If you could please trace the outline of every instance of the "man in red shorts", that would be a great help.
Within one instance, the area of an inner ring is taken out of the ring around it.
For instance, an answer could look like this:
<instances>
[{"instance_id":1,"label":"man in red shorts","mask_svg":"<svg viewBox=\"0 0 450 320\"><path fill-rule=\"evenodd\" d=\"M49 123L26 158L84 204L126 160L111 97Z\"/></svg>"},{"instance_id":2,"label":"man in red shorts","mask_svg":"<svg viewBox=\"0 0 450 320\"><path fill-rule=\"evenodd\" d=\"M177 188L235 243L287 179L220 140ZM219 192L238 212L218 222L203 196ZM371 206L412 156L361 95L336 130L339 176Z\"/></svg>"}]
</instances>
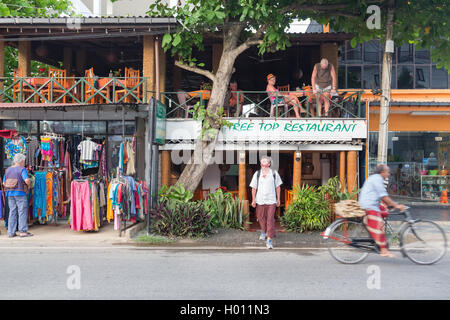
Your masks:
<instances>
[{"instance_id":1,"label":"man in red shorts","mask_svg":"<svg viewBox=\"0 0 450 320\"><path fill-rule=\"evenodd\" d=\"M364 222L366 225L369 232L379 247L381 256L390 257L396 257L387 249L387 245L384 228L384 220L388 215L386 208L381 202L382 202L388 206L396 208L402 211L406 211L406 207L395 202L389 197L384 184L384 180L388 178L390 174L390 170L388 166L384 165L378 165L376 168L375 174L371 175L365 182L360 192L359 203L366 211L366 215L364 218Z\"/></svg>"}]
</instances>

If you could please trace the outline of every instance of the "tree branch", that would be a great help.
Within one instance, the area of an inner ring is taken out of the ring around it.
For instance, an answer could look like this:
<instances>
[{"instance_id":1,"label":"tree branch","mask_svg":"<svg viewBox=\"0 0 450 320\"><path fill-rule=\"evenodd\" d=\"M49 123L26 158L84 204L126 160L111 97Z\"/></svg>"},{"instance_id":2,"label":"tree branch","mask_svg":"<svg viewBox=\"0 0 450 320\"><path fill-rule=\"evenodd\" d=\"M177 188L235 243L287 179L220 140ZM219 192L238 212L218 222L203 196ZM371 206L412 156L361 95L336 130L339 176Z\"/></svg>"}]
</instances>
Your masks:
<instances>
[{"instance_id":1,"label":"tree branch","mask_svg":"<svg viewBox=\"0 0 450 320\"><path fill-rule=\"evenodd\" d=\"M252 46L255 45L261 44L263 41L260 39L263 35L267 27L267 25L262 25L257 31L254 36L248 39L243 43L233 50L233 53L236 57L243 52Z\"/></svg>"},{"instance_id":2,"label":"tree branch","mask_svg":"<svg viewBox=\"0 0 450 320\"><path fill-rule=\"evenodd\" d=\"M196 67L192 67L185 64L182 64L181 61L177 60L176 62L175 60L175 65L185 70L193 72L204 76L208 78L214 82L215 80L215 76L209 71Z\"/></svg>"}]
</instances>

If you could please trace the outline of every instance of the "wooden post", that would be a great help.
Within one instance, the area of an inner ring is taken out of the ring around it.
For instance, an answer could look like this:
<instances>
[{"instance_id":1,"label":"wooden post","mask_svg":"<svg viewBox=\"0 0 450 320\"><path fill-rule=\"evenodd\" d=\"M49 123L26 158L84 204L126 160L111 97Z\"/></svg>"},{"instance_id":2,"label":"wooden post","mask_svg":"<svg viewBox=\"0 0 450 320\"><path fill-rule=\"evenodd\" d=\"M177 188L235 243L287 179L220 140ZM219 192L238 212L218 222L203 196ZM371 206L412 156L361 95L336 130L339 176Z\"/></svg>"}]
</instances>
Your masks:
<instances>
[{"instance_id":1,"label":"wooden post","mask_svg":"<svg viewBox=\"0 0 450 320\"><path fill-rule=\"evenodd\" d=\"M19 41L18 50L18 68L21 69L22 73L24 77L30 76L31 72L31 42L29 41Z\"/></svg>"},{"instance_id":2,"label":"wooden post","mask_svg":"<svg viewBox=\"0 0 450 320\"><path fill-rule=\"evenodd\" d=\"M164 96L165 95L161 94L165 92L166 74L166 56L164 51L160 45L159 56L159 82L159 86L160 90L159 91L161 92L160 99L161 102L164 103Z\"/></svg>"},{"instance_id":3,"label":"wooden post","mask_svg":"<svg viewBox=\"0 0 450 320\"><path fill-rule=\"evenodd\" d=\"M170 151L164 149L161 153L161 185L168 186L170 185L171 162L170 155Z\"/></svg>"},{"instance_id":4,"label":"wooden post","mask_svg":"<svg viewBox=\"0 0 450 320\"><path fill-rule=\"evenodd\" d=\"M348 151L347 162L347 191L351 193L354 189L356 185L357 167L357 156L356 151Z\"/></svg>"},{"instance_id":5,"label":"wooden post","mask_svg":"<svg viewBox=\"0 0 450 320\"><path fill-rule=\"evenodd\" d=\"M330 156L330 177L332 178L336 176L336 153L331 153Z\"/></svg>"},{"instance_id":6,"label":"wooden post","mask_svg":"<svg viewBox=\"0 0 450 320\"><path fill-rule=\"evenodd\" d=\"M238 151L239 171L239 186L238 184L239 190L238 195L240 200L247 200L247 196L246 177L246 152L244 151Z\"/></svg>"},{"instance_id":7,"label":"wooden post","mask_svg":"<svg viewBox=\"0 0 450 320\"><path fill-rule=\"evenodd\" d=\"M146 77L147 88L143 90L147 90L147 98L155 96L155 55L154 42L155 40L153 36L149 35L144 35L143 38L143 77Z\"/></svg>"},{"instance_id":8,"label":"wooden post","mask_svg":"<svg viewBox=\"0 0 450 320\"><path fill-rule=\"evenodd\" d=\"M4 64L5 50L5 46L3 41L0 41L0 91L2 91L4 87L4 78L3 80L4 74ZM0 102L3 102L3 95L0 95ZM4 38L2 37L4 36L0 36L0 39Z\"/></svg>"},{"instance_id":9,"label":"wooden post","mask_svg":"<svg viewBox=\"0 0 450 320\"><path fill-rule=\"evenodd\" d=\"M79 74L84 77L86 66L86 60L87 54L86 49L80 49L76 51L76 70L78 73ZM95 69L94 72L95 74Z\"/></svg>"},{"instance_id":10,"label":"wooden post","mask_svg":"<svg viewBox=\"0 0 450 320\"><path fill-rule=\"evenodd\" d=\"M302 161L301 152L299 151L295 151L293 154L293 180L292 185L293 189L296 187L300 187L301 185L301 171Z\"/></svg>"},{"instance_id":11,"label":"wooden post","mask_svg":"<svg viewBox=\"0 0 450 320\"><path fill-rule=\"evenodd\" d=\"M73 57L72 50L70 47L64 47L63 52L63 64L68 76L72 74L72 61ZM84 77L84 74L83 75Z\"/></svg>"},{"instance_id":12,"label":"wooden post","mask_svg":"<svg viewBox=\"0 0 450 320\"><path fill-rule=\"evenodd\" d=\"M339 174L341 187L341 192L343 192L345 191L346 171L345 173L346 165L346 151L340 151L340 170Z\"/></svg>"}]
</instances>

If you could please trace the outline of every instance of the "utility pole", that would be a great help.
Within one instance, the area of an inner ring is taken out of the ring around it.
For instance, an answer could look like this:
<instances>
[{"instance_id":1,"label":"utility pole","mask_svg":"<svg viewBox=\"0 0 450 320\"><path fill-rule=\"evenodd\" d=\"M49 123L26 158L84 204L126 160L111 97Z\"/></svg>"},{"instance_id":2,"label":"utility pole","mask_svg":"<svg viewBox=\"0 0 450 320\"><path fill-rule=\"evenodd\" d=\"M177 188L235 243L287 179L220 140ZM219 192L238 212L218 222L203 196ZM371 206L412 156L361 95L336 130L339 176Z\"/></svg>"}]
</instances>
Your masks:
<instances>
[{"instance_id":1,"label":"utility pole","mask_svg":"<svg viewBox=\"0 0 450 320\"><path fill-rule=\"evenodd\" d=\"M394 0L389 0L388 2L385 47L383 56L382 75L382 93L380 101L379 133L378 142L378 151L377 164L387 164L388 138L388 123L390 110L391 88L392 57L394 50L394 43L392 39L393 35L394 11Z\"/></svg>"}]
</instances>

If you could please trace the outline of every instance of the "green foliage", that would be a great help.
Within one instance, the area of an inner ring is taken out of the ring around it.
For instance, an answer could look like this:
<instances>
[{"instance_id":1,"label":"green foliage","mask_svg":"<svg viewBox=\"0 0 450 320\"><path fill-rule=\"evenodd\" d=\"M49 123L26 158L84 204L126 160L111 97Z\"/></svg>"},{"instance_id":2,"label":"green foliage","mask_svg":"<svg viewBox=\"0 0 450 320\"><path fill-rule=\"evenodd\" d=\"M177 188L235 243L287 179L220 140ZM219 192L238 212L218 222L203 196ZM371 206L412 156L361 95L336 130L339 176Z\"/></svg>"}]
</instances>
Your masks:
<instances>
[{"instance_id":1,"label":"green foliage","mask_svg":"<svg viewBox=\"0 0 450 320\"><path fill-rule=\"evenodd\" d=\"M319 192L321 192L324 197L324 199L328 199L335 203L336 203L342 200L346 200L355 199L360 190L355 186L351 193L346 191L344 192L340 192L341 186L340 179L336 176L337 177L330 178L327 183L323 185L318 188Z\"/></svg>"},{"instance_id":2,"label":"green foliage","mask_svg":"<svg viewBox=\"0 0 450 320\"><path fill-rule=\"evenodd\" d=\"M215 114L209 110L202 104L198 101L194 106L192 110L188 111L193 114L193 119L202 122L201 137L202 140L214 139L217 135L220 127L226 126L227 127L231 127L232 123L228 121L223 118L224 113L224 109L222 107L217 114Z\"/></svg>"},{"instance_id":3,"label":"green foliage","mask_svg":"<svg viewBox=\"0 0 450 320\"><path fill-rule=\"evenodd\" d=\"M243 203L238 199L234 199L231 193L224 192L220 189L215 192L216 193L209 194L207 199L203 201L204 208L210 214L211 218L211 223L212 227L217 228L229 228L244 229L244 222L248 216L243 214Z\"/></svg>"},{"instance_id":4,"label":"green foliage","mask_svg":"<svg viewBox=\"0 0 450 320\"><path fill-rule=\"evenodd\" d=\"M62 13L72 13L72 3L68 0L0 0L0 16L17 16L36 17L53 16L57 16Z\"/></svg>"},{"instance_id":5,"label":"green foliage","mask_svg":"<svg viewBox=\"0 0 450 320\"><path fill-rule=\"evenodd\" d=\"M211 216L209 214L204 208L201 202L184 202L170 199L161 202L152 209L150 213L150 218L152 231L157 234L167 236L171 238L180 237L191 237L195 238L200 237L204 237L209 233L210 229Z\"/></svg>"},{"instance_id":6,"label":"green foliage","mask_svg":"<svg viewBox=\"0 0 450 320\"><path fill-rule=\"evenodd\" d=\"M326 228L330 221L329 209L329 205L328 201L324 199L324 192L313 186L305 186L294 188L294 197L293 202L289 207L285 215L281 217L281 223L283 227L285 227L287 231L295 232L299 232L319 230Z\"/></svg>"},{"instance_id":7,"label":"green foliage","mask_svg":"<svg viewBox=\"0 0 450 320\"><path fill-rule=\"evenodd\" d=\"M184 187L184 186L178 183L174 186L162 186L160 190L159 191L160 200L163 201L169 200L170 201L179 201L185 203L187 203L192 200L193 196L194 196L192 192Z\"/></svg>"}]
</instances>

